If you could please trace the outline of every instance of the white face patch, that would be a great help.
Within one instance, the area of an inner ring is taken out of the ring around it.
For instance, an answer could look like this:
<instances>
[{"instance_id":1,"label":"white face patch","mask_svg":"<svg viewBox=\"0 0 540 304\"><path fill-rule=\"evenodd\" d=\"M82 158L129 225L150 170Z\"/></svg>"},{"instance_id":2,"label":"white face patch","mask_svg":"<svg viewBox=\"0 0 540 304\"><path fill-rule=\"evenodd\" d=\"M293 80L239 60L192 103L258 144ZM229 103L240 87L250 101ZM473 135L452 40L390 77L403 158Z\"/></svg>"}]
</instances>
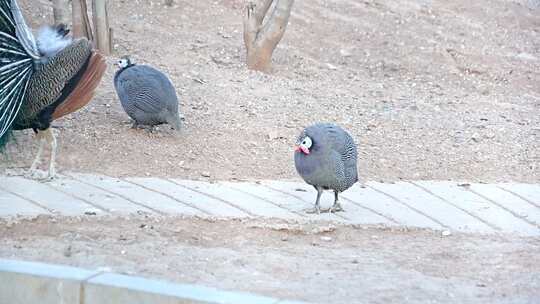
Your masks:
<instances>
[{"instance_id":1,"label":"white face patch","mask_svg":"<svg viewBox=\"0 0 540 304\"><path fill-rule=\"evenodd\" d=\"M129 63L127 59L123 58L119 60L118 59L117 65L121 68L125 68L127 67Z\"/></svg>"},{"instance_id":2,"label":"white face patch","mask_svg":"<svg viewBox=\"0 0 540 304\"><path fill-rule=\"evenodd\" d=\"M310 137L308 136L304 137L304 138L300 144L300 146L301 146L307 149L308 150L310 149L312 145L312 141Z\"/></svg>"}]
</instances>

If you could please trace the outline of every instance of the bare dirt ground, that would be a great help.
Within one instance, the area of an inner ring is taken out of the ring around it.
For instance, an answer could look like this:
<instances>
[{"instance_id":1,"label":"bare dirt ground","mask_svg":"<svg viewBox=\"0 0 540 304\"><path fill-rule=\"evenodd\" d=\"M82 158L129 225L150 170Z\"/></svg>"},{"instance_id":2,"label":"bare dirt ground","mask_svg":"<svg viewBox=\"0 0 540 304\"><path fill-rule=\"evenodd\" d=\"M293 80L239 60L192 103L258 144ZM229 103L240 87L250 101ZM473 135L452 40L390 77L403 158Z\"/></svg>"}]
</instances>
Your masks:
<instances>
[{"instance_id":1,"label":"bare dirt ground","mask_svg":"<svg viewBox=\"0 0 540 304\"><path fill-rule=\"evenodd\" d=\"M359 143L360 175L363 180L434 179L540 182L540 12L514 1L330 0L296 1L287 31L274 56L274 70L268 75L245 70L241 20L243 1L225 0L176 1L174 8L163 7L160 1L109 1L111 21L115 36L115 53L108 58L109 70L93 101L86 108L56 122L59 139L59 170L103 173L112 176L167 176L196 179L280 179L297 178L292 161L292 145L303 126L320 121L336 122L350 131ZM428 231L395 231L370 228L336 227L330 232L313 232L328 224L299 225L260 221L209 221L193 219L135 217L128 219L42 218L14 223L0 222L0 256L74 265L90 268L105 266L115 271L168 279L323 303L390 303L537 303L540 295L540 239L505 236L454 235L442 238L439 233ZM165 126L155 133L130 129L131 123L121 107L112 86L115 58L129 53L140 63L151 64L167 72L176 85L186 123L179 137L173 137ZM0 168L28 167L37 149L31 132L22 132L8 148L7 156L0 156ZM19 0L33 27L52 21L51 2L44 0Z\"/></svg>"},{"instance_id":2,"label":"bare dirt ground","mask_svg":"<svg viewBox=\"0 0 540 304\"><path fill-rule=\"evenodd\" d=\"M154 218L134 217L127 219L58 218L54 219L42 217L34 220L0 224L0 257L34 260L79 266L91 269L99 267L113 271L171 280L184 283L196 283L226 289L256 292L270 296L311 301L315 303L538 303L540 296L540 240L490 236L452 235L444 238L437 232L419 230L401 231L335 226L328 224L289 224L282 222L254 220L244 221L213 221L172 218Z\"/></svg>"},{"instance_id":3,"label":"bare dirt ground","mask_svg":"<svg viewBox=\"0 0 540 304\"><path fill-rule=\"evenodd\" d=\"M320 121L336 122L351 131L360 146L360 177L365 180L432 179L463 179L477 181L508 181L539 182L540 175L540 12L515 1L492 0L470 1L371 0L367 1L299 1L295 4L288 29L274 56L274 71L268 75L245 70L241 19L243 0L202 1L179 1L170 9L158 1L109 1L111 21L115 36L115 52L108 60L110 66L94 100L84 109L57 122L60 148L58 159L60 170L95 172L116 176L150 175L189 178L234 179L295 178L291 149L296 136L305 125ZM177 87L186 121L184 130L178 138L173 138L165 127L154 135L142 130L131 130L129 119L121 108L112 85L115 58L129 53L139 62L157 66L168 73ZM9 148L9 158L1 158L1 167L28 167L37 149L31 132L18 135L18 141ZM51 4L44 0L21 0L21 5L34 28L52 20Z\"/></svg>"}]
</instances>

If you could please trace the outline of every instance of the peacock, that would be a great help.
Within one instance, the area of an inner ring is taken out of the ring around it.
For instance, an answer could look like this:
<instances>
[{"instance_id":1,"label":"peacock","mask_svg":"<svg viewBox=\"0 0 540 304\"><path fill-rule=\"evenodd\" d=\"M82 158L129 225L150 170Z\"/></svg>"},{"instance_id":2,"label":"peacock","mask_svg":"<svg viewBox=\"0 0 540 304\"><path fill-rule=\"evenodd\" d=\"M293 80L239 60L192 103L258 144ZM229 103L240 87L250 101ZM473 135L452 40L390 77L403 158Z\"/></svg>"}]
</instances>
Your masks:
<instances>
[{"instance_id":1,"label":"peacock","mask_svg":"<svg viewBox=\"0 0 540 304\"><path fill-rule=\"evenodd\" d=\"M41 27L35 39L25 22L16 0L0 0L0 147L4 146L12 130L33 129L40 142L38 152L28 172L34 175L46 142L50 145L51 151L48 172L48 178L55 177L56 138L51 129L51 122L83 107L90 101L106 69L104 57L95 50L87 39L83 38L73 40L68 35L69 31L64 24Z\"/></svg>"}]
</instances>

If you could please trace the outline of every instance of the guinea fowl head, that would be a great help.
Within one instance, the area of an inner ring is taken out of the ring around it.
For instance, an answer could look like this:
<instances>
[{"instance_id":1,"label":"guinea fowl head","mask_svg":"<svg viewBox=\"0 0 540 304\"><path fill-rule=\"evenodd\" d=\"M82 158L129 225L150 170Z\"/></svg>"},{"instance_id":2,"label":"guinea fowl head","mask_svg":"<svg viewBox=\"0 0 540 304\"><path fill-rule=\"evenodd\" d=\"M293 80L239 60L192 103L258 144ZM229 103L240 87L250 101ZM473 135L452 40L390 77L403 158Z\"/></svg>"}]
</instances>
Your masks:
<instances>
[{"instance_id":1,"label":"guinea fowl head","mask_svg":"<svg viewBox=\"0 0 540 304\"><path fill-rule=\"evenodd\" d=\"M125 55L126 56L122 56L117 62L117 64L120 69L124 69L134 64L129 56Z\"/></svg>"},{"instance_id":2,"label":"guinea fowl head","mask_svg":"<svg viewBox=\"0 0 540 304\"><path fill-rule=\"evenodd\" d=\"M310 150L313 144L313 142L311 138L307 135L306 135L302 137L297 141L295 150L296 152L300 152L306 155L308 155L310 154Z\"/></svg>"},{"instance_id":3,"label":"guinea fowl head","mask_svg":"<svg viewBox=\"0 0 540 304\"><path fill-rule=\"evenodd\" d=\"M319 157L320 155L324 155L329 151L330 147L328 140L328 136L329 128L333 125L326 123L317 123L312 125L305 128L296 140L295 153L304 157L310 155L314 157Z\"/></svg>"}]
</instances>

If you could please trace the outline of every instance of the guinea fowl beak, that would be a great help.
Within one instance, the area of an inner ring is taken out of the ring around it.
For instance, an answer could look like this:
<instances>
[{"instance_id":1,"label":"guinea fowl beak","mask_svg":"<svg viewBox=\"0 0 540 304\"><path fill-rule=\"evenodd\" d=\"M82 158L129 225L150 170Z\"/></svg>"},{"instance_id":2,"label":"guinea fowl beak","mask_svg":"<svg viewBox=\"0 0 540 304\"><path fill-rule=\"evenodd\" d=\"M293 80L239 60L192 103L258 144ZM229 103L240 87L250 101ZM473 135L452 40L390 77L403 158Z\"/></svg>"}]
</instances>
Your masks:
<instances>
[{"instance_id":1,"label":"guinea fowl beak","mask_svg":"<svg viewBox=\"0 0 540 304\"><path fill-rule=\"evenodd\" d=\"M295 151L297 152L301 152L307 155L311 154L310 153L309 149L306 148L306 147L299 145L295 147Z\"/></svg>"}]
</instances>

